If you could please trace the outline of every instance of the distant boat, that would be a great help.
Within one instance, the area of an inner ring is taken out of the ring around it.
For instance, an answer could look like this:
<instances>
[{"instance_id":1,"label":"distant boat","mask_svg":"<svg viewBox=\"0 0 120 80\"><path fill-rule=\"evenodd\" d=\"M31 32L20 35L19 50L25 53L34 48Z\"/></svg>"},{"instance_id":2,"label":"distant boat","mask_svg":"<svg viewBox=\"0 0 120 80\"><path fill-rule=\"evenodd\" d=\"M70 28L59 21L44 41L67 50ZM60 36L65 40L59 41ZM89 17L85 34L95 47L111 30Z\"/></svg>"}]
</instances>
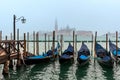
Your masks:
<instances>
[{"instance_id":1,"label":"distant boat","mask_svg":"<svg viewBox=\"0 0 120 80\"><path fill-rule=\"evenodd\" d=\"M116 56L120 61L120 48L118 46L117 48L117 52L116 49L116 45L114 44L109 40L109 47L110 51L112 54L113 59L116 61Z\"/></svg>"},{"instance_id":2,"label":"distant boat","mask_svg":"<svg viewBox=\"0 0 120 80\"><path fill-rule=\"evenodd\" d=\"M88 45L83 44L85 43L83 41L81 47L78 52L77 60L81 66L85 65L85 64L89 63L90 59L90 52L87 46Z\"/></svg>"},{"instance_id":3,"label":"distant boat","mask_svg":"<svg viewBox=\"0 0 120 80\"><path fill-rule=\"evenodd\" d=\"M74 60L74 49L72 45L71 44L70 42L68 46L68 47L59 58L59 62L62 63L66 62L70 62Z\"/></svg>"},{"instance_id":4,"label":"distant boat","mask_svg":"<svg viewBox=\"0 0 120 80\"><path fill-rule=\"evenodd\" d=\"M43 53L42 55L30 56L26 57L24 61L26 62L24 63L28 65L32 64L36 64L48 62L52 59L54 58L60 53L58 52L60 47L59 43L58 42L56 49L55 47L54 52L52 50L48 50L47 53ZM54 57L52 56L54 55ZM54 53L54 54L53 54L53 53Z\"/></svg>"},{"instance_id":5,"label":"distant boat","mask_svg":"<svg viewBox=\"0 0 120 80\"><path fill-rule=\"evenodd\" d=\"M100 44L96 43L95 49L96 51L97 61L98 61L100 65L109 67L113 67L113 63L114 63L112 58L111 57L110 53L107 51L105 51L107 50L103 48Z\"/></svg>"}]
</instances>

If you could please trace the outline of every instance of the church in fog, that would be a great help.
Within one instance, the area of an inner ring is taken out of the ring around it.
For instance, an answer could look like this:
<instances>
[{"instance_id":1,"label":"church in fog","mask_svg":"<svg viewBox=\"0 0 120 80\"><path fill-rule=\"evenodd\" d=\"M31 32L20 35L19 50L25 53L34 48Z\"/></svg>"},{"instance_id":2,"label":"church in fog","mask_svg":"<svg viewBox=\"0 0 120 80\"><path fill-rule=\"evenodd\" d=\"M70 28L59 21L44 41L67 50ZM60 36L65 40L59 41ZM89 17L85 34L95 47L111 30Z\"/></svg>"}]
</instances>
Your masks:
<instances>
[{"instance_id":1,"label":"church in fog","mask_svg":"<svg viewBox=\"0 0 120 80\"><path fill-rule=\"evenodd\" d=\"M55 31L57 35L59 35L72 36L73 34L73 32L74 30L76 35L87 36L91 36L92 35L92 31L89 31L77 30L74 28L70 28L68 24L66 27L66 28L61 29L63 28L59 29L58 28L57 19L55 22Z\"/></svg>"}]
</instances>

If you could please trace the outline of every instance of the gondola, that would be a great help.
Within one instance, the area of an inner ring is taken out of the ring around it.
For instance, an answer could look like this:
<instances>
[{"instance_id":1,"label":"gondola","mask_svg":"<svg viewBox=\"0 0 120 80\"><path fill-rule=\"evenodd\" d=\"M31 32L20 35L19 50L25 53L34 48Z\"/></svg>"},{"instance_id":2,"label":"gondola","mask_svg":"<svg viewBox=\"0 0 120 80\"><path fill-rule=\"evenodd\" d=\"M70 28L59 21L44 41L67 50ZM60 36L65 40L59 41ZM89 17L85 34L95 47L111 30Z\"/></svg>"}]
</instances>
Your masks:
<instances>
[{"instance_id":1,"label":"gondola","mask_svg":"<svg viewBox=\"0 0 120 80\"><path fill-rule=\"evenodd\" d=\"M26 57L24 60L25 64L29 65L32 64L37 64L47 62L51 61L50 60L51 56L48 56L46 53L47 56L42 55L34 56Z\"/></svg>"},{"instance_id":2,"label":"gondola","mask_svg":"<svg viewBox=\"0 0 120 80\"><path fill-rule=\"evenodd\" d=\"M78 52L77 60L81 66L83 66L87 64L88 62L89 64L90 58L90 52L86 44L85 45L83 41L81 47Z\"/></svg>"},{"instance_id":3,"label":"gondola","mask_svg":"<svg viewBox=\"0 0 120 80\"><path fill-rule=\"evenodd\" d=\"M116 59L117 57L119 61L120 59L120 48L118 47L115 46L117 45L113 44L109 39L109 48L112 56L115 61L116 61ZM117 47L117 51L116 53L116 49Z\"/></svg>"},{"instance_id":4,"label":"gondola","mask_svg":"<svg viewBox=\"0 0 120 80\"><path fill-rule=\"evenodd\" d=\"M113 67L113 63L114 63L112 58L110 54L110 52L106 51L107 50L103 48L100 44L96 43L95 47L95 51L97 58L98 63L102 66L111 67Z\"/></svg>"},{"instance_id":5,"label":"gondola","mask_svg":"<svg viewBox=\"0 0 120 80\"><path fill-rule=\"evenodd\" d=\"M56 56L60 53L59 52L60 45L58 43L57 46L54 50L55 51L49 50L45 53L42 54L42 55L28 56L24 59L25 64L29 65L33 64L36 64L48 62L54 59L52 58L56 58L54 57Z\"/></svg>"},{"instance_id":6,"label":"gondola","mask_svg":"<svg viewBox=\"0 0 120 80\"><path fill-rule=\"evenodd\" d=\"M70 44L72 43L69 43L68 48L63 52L61 56L59 56L59 62L61 63L68 62L72 62L74 59L74 49L72 45Z\"/></svg>"},{"instance_id":7,"label":"gondola","mask_svg":"<svg viewBox=\"0 0 120 80\"><path fill-rule=\"evenodd\" d=\"M53 55L54 55L54 58L57 58L57 56L59 56L59 52L60 52L60 45L58 41L56 48L54 49L54 51L52 50L52 47L51 50L49 50L47 51L47 54L43 53L43 55L47 56L48 55L48 56L52 56L53 57ZM54 53L54 54L53 54Z\"/></svg>"}]
</instances>

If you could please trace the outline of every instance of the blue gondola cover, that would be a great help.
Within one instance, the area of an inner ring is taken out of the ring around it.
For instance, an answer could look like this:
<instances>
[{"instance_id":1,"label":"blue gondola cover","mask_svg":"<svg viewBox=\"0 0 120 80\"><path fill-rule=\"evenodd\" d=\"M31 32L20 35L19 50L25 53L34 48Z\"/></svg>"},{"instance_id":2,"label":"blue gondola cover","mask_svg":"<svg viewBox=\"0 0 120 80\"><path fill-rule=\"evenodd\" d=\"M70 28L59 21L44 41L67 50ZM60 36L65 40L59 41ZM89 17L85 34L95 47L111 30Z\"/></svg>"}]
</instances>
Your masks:
<instances>
[{"instance_id":1,"label":"blue gondola cover","mask_svg":"<svg viewBox=\"0 0 120 80\"><path fill-rule=\"evenodd\" d=\"M40 59L45 58L45 57L41 55L39 56L33 56L27 58L29 59Z\"/></svg>"},{"instance_id":2,"label":"blue gondola cover","mask_svg":"<svg viewBox=\"0 0 120 80\"><path fill-rule=\"evenodd\" d=\"M80 55L79 58L83 60L87 60L89 57L84 55Z\"/></svg>"}]
</instances>

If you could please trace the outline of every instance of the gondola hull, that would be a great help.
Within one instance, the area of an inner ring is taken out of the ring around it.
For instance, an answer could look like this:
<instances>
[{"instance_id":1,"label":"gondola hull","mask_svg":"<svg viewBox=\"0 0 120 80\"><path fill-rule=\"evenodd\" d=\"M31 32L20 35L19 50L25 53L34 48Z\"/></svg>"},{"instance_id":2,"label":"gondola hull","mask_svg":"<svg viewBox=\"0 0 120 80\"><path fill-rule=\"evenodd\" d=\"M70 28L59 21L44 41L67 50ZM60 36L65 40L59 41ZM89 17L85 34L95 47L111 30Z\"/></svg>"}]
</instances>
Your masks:
<instances>
[{"instance_id":1,"label":"gondola hull","mask_svg":"<svg viewBox=\"0 0 120 80\"><path fill-rule=\"evenodd\" d=\"M90 58L90 52L86 44L85 45L83 41L82 44L78 52L77 60L80 65L83 66L87 64L88 62L89 64Z\"/></svg>"},{"instance_id":2,"label":"gondola hull","mask_svg":"<svg viewBox=\"0 0 120 80\"><path fill-rule=\"evenodd\" d=\"M67 58L63 58L59 57L59 63L64 63L69 62L73 62L74 58L73 57Z\"/></svg>"},{"instance_id":3,"label":"gondola hull","mask_svg":"<svg viewBox=\"0 0 120 80\"><path fill-rule=\"evenodd\" d=\"M83 66L89 63L90 59L91 58L84 60L83 60L79 58L77 58L77 60L81 67L82 66Z\"/></svg>"},{"instance_id":4,"label":"gondola hull","mask_svg":"<svg viewBox=\"0 0 120 80\"><path fill-rule=\"evenodd\" d=\"M114 63L114 62L109 52L106 51L101 45L97 43L96 46L96 55L98 63L102 66L111 67L113 67Z\"/></svg>"},{"instance_id":5,"label":"gondola hull","mask_svg":"<svg viewBox=\"0 0 120 80\"><path fill-rule=\"evenodd\" d=\"M109 40L109 46L111 55L115 62L116 60L119 64L120 62L120 48L118 47ZM116 49L117 47L117 51Z\"/></svg>"},{"instance_id":6,"label":"gondola hull","mask_svg":"<svg viewBox=\"0 0 120 80\"><path fill-rule=\"evenodd\" d=\"M54 51L50 50L47 51L47 53L43 53L42 55L34 56L36 55L32 56L27 56L24 60L25 64L29 65L32 64L46 63L47 62L56 60L55 59L55 57L56 59L59 54L59 50L60 46L58 42L56 49L55 47Z\"/></svg>"},{"instance_id":7,"label":"gondola hull","mask_svg":"<svg viewBox=\"0 0 120 80\"><path fill-rule=\"evenodd\" d=\"M97 60L99 64L103 67L105 66L106 67L111 67L112 69L114 62L115 61L111 60L106 62L106 61L101 60Z\"/></svg>"},{"instance_id":8,"label":"gondola hull","mask_svg":"<svg viewBox=\"0 0 120 80\"><path fill-rule=\"evenodd\" d=\"M74 51L73 46L69 43L68 47L63 53L60 57L59 55L59 63L72 62L74 61Z\"/></svg>"},{"instance_id":9,"label":"gondola hull","mask_svg":"<svg viewBox=\"0 0 120 80\"><path fill-rule=\"evenodd\" d=\"M42 58L32 59L27 59L23 60L25 61L25 64L29 65L33 64L37 64L49 62L50 61L50 57L44 57L46 58Z\"/></svg>"}]
</instances>

